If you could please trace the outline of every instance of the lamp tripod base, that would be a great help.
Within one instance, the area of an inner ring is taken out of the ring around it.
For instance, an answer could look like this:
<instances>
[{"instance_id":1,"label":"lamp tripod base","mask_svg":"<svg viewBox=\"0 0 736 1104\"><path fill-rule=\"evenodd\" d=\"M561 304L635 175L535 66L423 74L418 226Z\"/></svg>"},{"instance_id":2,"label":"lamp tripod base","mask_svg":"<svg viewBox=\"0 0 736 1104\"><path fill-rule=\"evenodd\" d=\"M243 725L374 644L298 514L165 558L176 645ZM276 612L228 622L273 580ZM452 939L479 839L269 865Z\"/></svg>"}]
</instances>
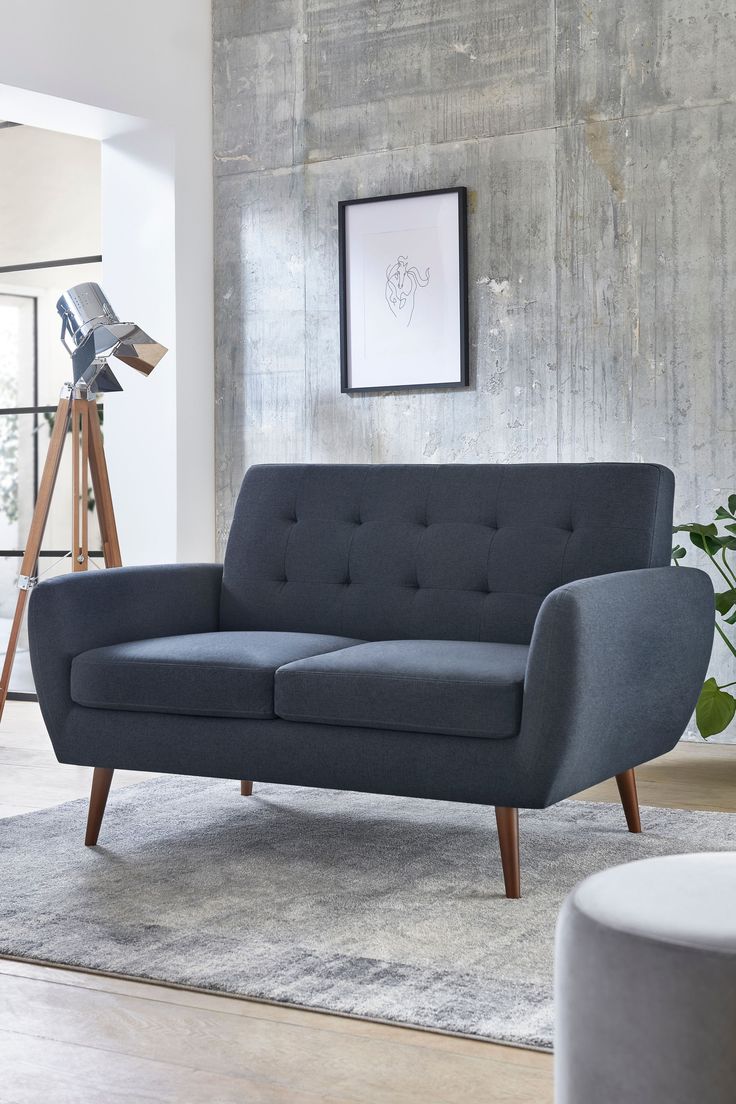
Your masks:
<instances>
[{"instance_id":1,"label":"lamp tripod base","mask_svg":"<svg viewBox=\"0 0 736 1104\"><path fill-rule=\"evenodd\" d=\"M116 567L122 564L96 398L82 385L66 384L61 393L19 576L19 591L0 681L0 719L3 713L29 593L36 583L39 556L68 431L72 429L72 567L74 571L86 570L89 564L88 505L88 474L91 476L106 567Z\"/></svg>"}]
</instances>

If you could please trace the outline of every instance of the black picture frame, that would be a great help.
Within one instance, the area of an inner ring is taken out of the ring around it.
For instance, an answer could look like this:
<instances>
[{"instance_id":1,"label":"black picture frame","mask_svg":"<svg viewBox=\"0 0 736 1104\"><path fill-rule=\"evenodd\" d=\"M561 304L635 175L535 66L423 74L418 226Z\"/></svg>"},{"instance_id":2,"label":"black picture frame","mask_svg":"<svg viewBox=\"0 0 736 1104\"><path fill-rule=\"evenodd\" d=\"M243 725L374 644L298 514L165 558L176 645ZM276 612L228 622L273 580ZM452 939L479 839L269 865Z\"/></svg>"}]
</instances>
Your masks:
<instances>
[{"instance_id":1,"label":"black picture frame","mask_svg":"<svg viewBox=\"0 0 736 1104\"><path fill-rule=\"evenodd\" d=\"M340 365L342 394L405 390L456 389L469 387L468 268L467 197L467 187L461 186L338 201ZM347 213L349 208L361 205L382 203L455 194L457 201L457 255L458 265L459 333L457 371L456 378L439 381L354 386L351 381L349 280L348 273L349 232Z\"/></svg>"}]
</instances>

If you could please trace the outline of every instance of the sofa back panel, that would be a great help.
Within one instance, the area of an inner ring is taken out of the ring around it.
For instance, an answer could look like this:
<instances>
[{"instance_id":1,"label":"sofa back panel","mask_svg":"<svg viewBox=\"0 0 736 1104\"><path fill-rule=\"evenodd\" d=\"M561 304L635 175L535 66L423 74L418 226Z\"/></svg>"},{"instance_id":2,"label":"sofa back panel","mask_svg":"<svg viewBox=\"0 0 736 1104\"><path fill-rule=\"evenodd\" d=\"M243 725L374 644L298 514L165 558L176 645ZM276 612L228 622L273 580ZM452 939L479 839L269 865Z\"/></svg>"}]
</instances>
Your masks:
<instances>
[{"instance_id":1,"label":"sofa back panel","mask_svg":"<svg viewBox=\"0 0 736 1104\"><path fill-rule=\"evenodd\" d=\"M248 470L238 499L225 558L221 611L221 628L316 632L370 639L432 638L528 643L541 602L550 591L572 579L669 563L674 481L669 469L650 464L460 465L263 465Z\"/></svg>"}]
</instances>

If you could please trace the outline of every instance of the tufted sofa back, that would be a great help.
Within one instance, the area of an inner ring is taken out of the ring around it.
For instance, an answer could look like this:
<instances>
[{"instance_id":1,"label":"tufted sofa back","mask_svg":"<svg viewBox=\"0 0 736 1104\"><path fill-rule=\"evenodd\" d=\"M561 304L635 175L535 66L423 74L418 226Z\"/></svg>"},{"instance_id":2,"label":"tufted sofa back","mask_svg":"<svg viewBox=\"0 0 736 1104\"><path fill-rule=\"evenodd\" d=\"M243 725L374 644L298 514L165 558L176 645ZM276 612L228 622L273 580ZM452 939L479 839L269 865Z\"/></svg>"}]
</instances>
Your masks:
<instances>
[{"instance_id":1,"label":"tufted sofa back","mask_svg":"<svg viewBox=\"0 0 736 1104\"><path fill-rule=\"evenodd\" d=\"M540 605L549 592L570 580L617 571L667 565L670 558L674 477L667 468L649 464L452 465L272 465L252 467L246 474L235 511L225 559L220 628L330 633L365 639L429 638L528 643Z\"/></svg>"}]
</instances>

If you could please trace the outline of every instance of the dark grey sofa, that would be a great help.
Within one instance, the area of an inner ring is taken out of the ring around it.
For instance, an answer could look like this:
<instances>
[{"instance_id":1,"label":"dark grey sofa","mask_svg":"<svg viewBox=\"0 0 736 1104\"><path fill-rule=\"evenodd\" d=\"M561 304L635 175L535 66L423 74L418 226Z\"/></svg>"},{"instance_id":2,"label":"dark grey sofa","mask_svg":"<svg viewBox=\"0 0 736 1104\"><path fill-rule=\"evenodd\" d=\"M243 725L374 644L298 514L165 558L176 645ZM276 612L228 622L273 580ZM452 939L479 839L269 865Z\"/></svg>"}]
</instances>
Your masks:
<instances>
[{"instance_id":1,"label":"dark grey sofa","mask_svg":"<svg viewBox=\"0 0 736 1104\"><path fill-rule=\"evenodd\" d=\"M674 478L667 468L646 464L571 465L261 466L248 470L237 505L224 563L123 568L53 579L34 588L29 613L31 660L43 714L59 761L96 767L86 842L96 841L114 768L215 776L479 803L496 806L507 894L519 896L518 807L546 807L601 780L617 775L630 829L639 830L633 767L671 749L684 731L706 670L713 637L713 591L706 573L669 566Z\"/></svg>"}]
</instances>

